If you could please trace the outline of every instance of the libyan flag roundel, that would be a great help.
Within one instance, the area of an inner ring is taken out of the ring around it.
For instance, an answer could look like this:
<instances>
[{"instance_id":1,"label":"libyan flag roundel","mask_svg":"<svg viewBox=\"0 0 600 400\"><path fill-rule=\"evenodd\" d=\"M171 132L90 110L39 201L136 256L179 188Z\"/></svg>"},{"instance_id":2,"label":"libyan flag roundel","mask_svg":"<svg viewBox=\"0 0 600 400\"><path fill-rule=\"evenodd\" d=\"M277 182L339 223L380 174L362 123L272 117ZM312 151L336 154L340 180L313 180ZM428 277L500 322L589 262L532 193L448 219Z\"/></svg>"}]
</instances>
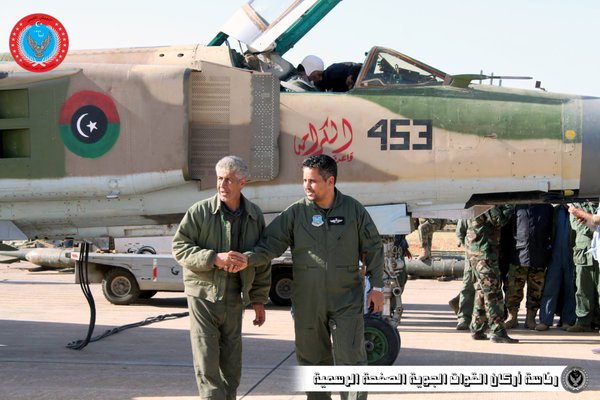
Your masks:
<instances>
[{"instance_id":1,"label":"libyan flag roundel","mask_svg":"<svg viewBox=\"0 0 600 400\"><path fill-rule=\"evenodd\" d=\"M96 158L105 154L111 149L118 139L120 131L120 121L116 106L112 99L103 93L92 91L79 91L68 98L61 109L59 120L59 128L61 137L66 147L76 155L87 158Z\"/></svg>"}]
</instances>

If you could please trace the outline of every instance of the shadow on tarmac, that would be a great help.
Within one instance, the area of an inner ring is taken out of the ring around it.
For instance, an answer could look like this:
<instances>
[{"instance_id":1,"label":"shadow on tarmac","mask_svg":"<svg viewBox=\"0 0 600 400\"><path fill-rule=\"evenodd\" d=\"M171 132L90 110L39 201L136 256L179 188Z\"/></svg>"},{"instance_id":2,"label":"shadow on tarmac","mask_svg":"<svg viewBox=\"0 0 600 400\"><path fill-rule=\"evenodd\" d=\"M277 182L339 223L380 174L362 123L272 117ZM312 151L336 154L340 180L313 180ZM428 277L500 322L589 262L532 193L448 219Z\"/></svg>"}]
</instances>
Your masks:
<instances>
[{"instance_id":1,"label":"shadow on tarmac","mask_svg":"<svg viewBox=\"0 0 600 400\"><path fill-rule=\"evenodd\" d=\"M187 396L197 396L188 329L161 329L159 324L130 329L89 344L83 350L73 350L66 347L68 342L86 337L88 325L44 322L0 320L0 374L3 382L0 386L0 399L24 399L41 398L39 393L44 393L43 399L87 398L108 400L113 399L130 399L146 396L158 397ZM279 363L288 357L293 349L293 340L279 340L243 334L244 352L243 356L244 376L238 393L244 393ZM97 325L93 336L101 334L115 326ZM287 366L278 371L290 376L294 373ZM286 364L295 365L295 357L290 357ZM259 387L251 393L260 392Z\"/></svg>"}]
</instances>

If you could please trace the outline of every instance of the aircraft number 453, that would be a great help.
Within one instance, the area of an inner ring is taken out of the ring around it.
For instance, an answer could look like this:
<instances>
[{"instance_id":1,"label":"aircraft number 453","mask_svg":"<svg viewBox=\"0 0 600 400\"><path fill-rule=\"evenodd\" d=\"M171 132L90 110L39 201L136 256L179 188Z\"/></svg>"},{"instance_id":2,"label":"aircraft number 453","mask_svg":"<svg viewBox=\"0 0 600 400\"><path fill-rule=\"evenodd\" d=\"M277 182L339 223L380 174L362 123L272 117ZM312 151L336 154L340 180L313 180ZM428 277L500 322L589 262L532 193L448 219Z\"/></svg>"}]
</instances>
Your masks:
<instances>
[{"instance_id":1,"label":"aircraft number 453","mask_svg":"<svg viewBox=\"0 0 600 400\"><path fill-rule=\"evenodd\" d=\"M380 119L368 132L368 138L380 138L380 148L382 151L393 150L432 150L432 120L386 119ZM422 127L419 129L410 129L411 126ZM413 140L410 139L412 134ZM401 139L397 141L393 139Z\"/></svg>"}]
</instances>

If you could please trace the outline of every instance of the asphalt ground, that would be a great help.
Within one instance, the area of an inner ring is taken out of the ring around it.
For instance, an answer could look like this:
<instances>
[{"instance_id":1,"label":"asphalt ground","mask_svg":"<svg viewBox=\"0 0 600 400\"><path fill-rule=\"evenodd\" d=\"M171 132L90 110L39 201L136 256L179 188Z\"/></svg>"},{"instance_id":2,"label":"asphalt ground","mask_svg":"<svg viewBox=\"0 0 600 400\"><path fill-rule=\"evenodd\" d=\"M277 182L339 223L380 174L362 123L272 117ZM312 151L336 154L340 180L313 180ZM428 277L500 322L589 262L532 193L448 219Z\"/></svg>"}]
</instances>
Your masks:
<instances>
[{"instance_id":1,"label":"asphalt ground","mask_svg":"<svg viewBox=\"0 0 600 400\"><path fill-rule=\"evenodd\" d=\"M0 264L0 400L28 399L116 399L154 400L159 399L185 400L197 398L188 333L188 318L171 319L145 326L129 329L90 344L81 351L65 348L68 343L86 336L91 312L79 286L74 283L74 275L51 271L27 272L33 265L21 262L10 266ZM600 347L599 333L568 333L555 327L543 333L521 329L510 330L510 335L521 340L520 344L496 344L489 341L473 341L468 332L455 330L456 319L447 302L459 291L461 281L411 280L407 284L403 297L405 309L400 329L402 345L395 366L444 366L450 371L457 366L531 366L567 365L582 367L589 376L588 388L581 393L545 392L425 393L371 393L369 399L382 399L596 399L600 398L600 355L592 353L592 348ZM237 399L304 399L305 395L294 391L293 383L295 360L293 341L293 325L289 308L268 305L267 322L261 327L252 326L253 313L249 309L244 319L243 334L243 376ZM181 293L159 293L154 298L129 306L114 306L104 299L100 285L91 285L97 311L94 335L151 317L186 312L186 302ZM525 312L521 309L519 322L523 325Z\"/></svg>"}]
</instances>

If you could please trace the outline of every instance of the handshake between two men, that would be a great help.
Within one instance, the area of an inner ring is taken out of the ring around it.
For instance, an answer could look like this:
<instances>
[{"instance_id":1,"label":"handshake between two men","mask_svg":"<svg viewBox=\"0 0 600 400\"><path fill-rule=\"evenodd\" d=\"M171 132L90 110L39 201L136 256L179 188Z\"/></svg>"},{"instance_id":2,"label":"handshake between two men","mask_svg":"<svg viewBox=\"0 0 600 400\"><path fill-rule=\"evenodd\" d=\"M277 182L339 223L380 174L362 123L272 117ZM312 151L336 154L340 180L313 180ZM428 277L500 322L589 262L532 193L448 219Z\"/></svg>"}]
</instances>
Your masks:
<instances>
[{"instance_id":1,"label":"handshake between two men","mask_svg":"<svg viewBox=\"0 0 600 400\"><path fill-rule=\"evenodd\" d=\"M235 273L240 271L244 269L248 266L248 257L245 255L236 251L227 251L229 252L217 253L214 261L214 265L221 269L231 273Z\"/></svg>"}]
</instances>

